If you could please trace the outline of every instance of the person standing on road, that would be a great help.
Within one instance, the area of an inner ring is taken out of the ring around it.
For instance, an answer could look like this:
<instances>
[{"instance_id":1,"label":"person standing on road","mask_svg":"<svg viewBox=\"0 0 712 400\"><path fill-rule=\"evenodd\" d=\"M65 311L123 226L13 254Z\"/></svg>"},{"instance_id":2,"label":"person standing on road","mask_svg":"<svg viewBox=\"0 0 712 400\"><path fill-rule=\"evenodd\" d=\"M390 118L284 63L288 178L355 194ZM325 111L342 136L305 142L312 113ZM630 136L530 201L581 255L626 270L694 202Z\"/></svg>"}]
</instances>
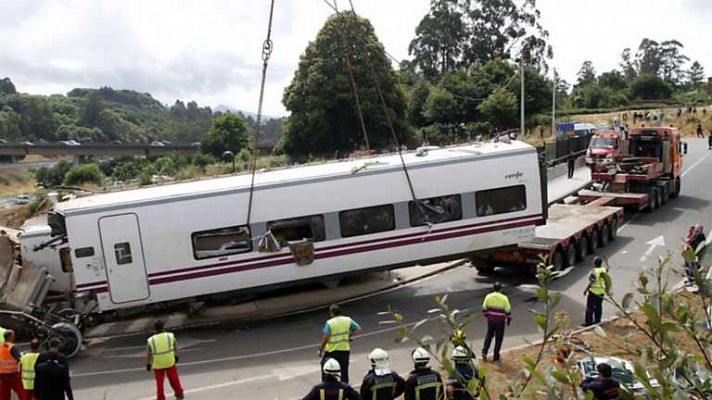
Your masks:
<instances>
[{"instance_id":1,"label":"person standing on road","mask_svg":"<svg viewBox=\"0 0 712 400\"><path fill-rule=\"evenodd\" d=\"M687 251L689 249L696 253L691 261L685 261L686 281L687 286L695 285L695 273L699 268L699 261L700 257L697 253L699 245L706 241L703 228L700 224L691 225L685 240L683 251Z\"/></svg>"},{"instance_id":2,"label":"person standing on road","mask_svg":"<svg viewBox=\"0 0 712 400\"><path fill-rule=\"evenodd\" d=\"M37 360L35 364L36 366L49 361L49 354L53 349L57 351L58 355L58 362L63 365L69 367L66 356L60 351L61 341L57 338L52 338L49 342L49 347L47 351L42 351L39 355Z\"/></svg>"},{"instance_id":3,"label":"person standing on road","mask_svg":"<svg viewBox=\"0 0 712 400\"><path fill-rule=\"evenodd\" d=\"M611 279L606 268L602 266L604 260L598 256L593 259L594 264L594 268L589 276L589 281L587 286L583 293L587 298L584 326L588 326L601 323L602 314L602 305L604 296L610 291L611 285Z\"/></svg>"},{"instance_id":4,"label":"person standing on road","mask_svg":"<svg viewBox=\"0 0 712 400\"><path fill-rule=\"evenodd\" d=\"M606 363L601 363L597 365L598 377L587 377L580 385L580 387L585 393L589 391L592 392L594 400L613 400L619 398L620 383L612 377L612 369L610 365Z\"/></svg>"},{"instance_id":5,"label":"person standing on road","mask_svg":"<svg viewBox=\"0 0 712 400\"><path fill-rule=\"evenodd\" d=\"M575 166L576 160L576 156L574 151L571 151L569 155L567 160L568 172L568 179L572 179L574 175Z\"/></svg>"},{"instance_id":6,"label":"person standing on road","mask_svg":"<svg viewBox=\"0 0 712 400\"><path fill-rule=\"evenodd\" d=\"M454 376L450 376L447 382L446 392L448 400L473 400L479 397L479 390L480 386L479 377L479 372L473 362L472 354L463 346L456 346L452 351L451 358L453 362ZM472 392L469 390L474 386L469 383L475 380L477 381L476 389Z\"/></svg>"},{"instance_id":7,"label":"person standing on road","mask_svg":"<svg viewBox=\"0 0 712 400\"><path fill-rule=\"evenodd\" d=\"M712 129L710 129L708 139L708 150L712 150Z\"/></svg>"},{"instance_id":8,"label":"person standing on road","mask_svg":"<svg viewBox=\"0 0 712 400\"><path fill-rule=\"evenodd\" d=\"M52 348L47 354L48 361L41 364L36 365L35 370L34 392L38 400L64 400L66 399L73 400L73 393L71 387L69 368L60 362L59 357L60 354L56 348Z\"/></svg>"},{"instance_id":9,"label":"person standing on road","mask_svg":"<svg viewBox=\"0 0 712 400\"><path fill-rule=\"evenodd\" d=\"M487 295L484 300L482 307L482 311L487 320L487 331L482 350L482 359L487 361L487 355L493 336L495 340L493 362L500 362L500 352L503 340L505 328L505 322L508 327L512 321L511 310L511 306L508 297L501 292L502 287L501 283L497 282L493 286L493 292Z\"/></svg>"},{"instance_id":10,"label":"person standing on road","mask_svg":"<svg viewBox=\"0 0 712 400\"><path fill-rule=\"evenodd\" d=\"M168 379L177 399L184 399L184 391L182 387L176 366L179 358L177 344L173 333L167 332L163 321L156 320L154 326L156 333L148 339L147 343L146 360L146 370L150 372L153 368L156 383L157 393L157 400L165 400L164 385L164 378L167 374Z\"/></svg>"},{"instance_id":11,"label":"person standing on road","mask_svg":"<svg viewBox=\"0 0 712 400\"><path fill-rule=\"evenodd\" d=\"M387 352L379 348L375 348L369 355L369 360L371 364L371 368L363 379L360 389L361 398L365 400L392 400L401 396L405 389L405 380L394 371L389 369L389 356Z\"/></svg>"},{"instance_id":12,"label":"person standing on road","mask_svg":"<svg viewBox=\"0 0 712 400\"><path fill-rule=\"evenodd\" d=\"M19 374L19 364L21 357L20 351L15 345L15 333L11 330L5 330L4 335L4 341L0 346L0 400L11 400L11 391L14 391L18 398L24 399L24 391Z\"/></svg>"},{"instance_id":13,"label":"person standing on road","mask_svg":"<svg viewBox=\"0 0 712 400\"><path fill-rule=\"evenodd\" d=\"M37 360L40 354L39 350L40 348L40 341L36 338L30 342L30 351L22 355L20 360L21 370L21 377L23 386L25 393L25 398L20 400L34 400L36 396L34 393L35 369Z\"/></svg>"},{"instance_id":14,"label":"person standing on road","mask_svg":"<svg viewBox=\"0 0 712 400\"><path fill-rule=\"evenodd\" d=\"M696 133L698 138L704 138L702 124L701 126L701 122L698 122L697 128L696 129Z\"/></svg>"},{"instance_id":15,"label":"person standing on road","mask_svg":"<svg viewBox=\"0 0 712 400\"><path fill-rule=\"evenodd\" d=\"M432 370L429 365L430 359L430 354L425 348L418 348L413 351L412 356L414 364L414 370L410 372L408 379L406 381L404 396L404 400L444 400L444 395L442 378L438 372Z\"/></svg>"},{"instance_id":16,"label":"person standing on road","mask_svg":"<svg viewBox=\"0 0 712 400\"><path fill-rule=\"evenodd\" d=\"M302 400L361 400L361 396L349 385L339 380L339 376L341 372L341 367L338 361L332 358L327 358L322 365L322 383L315 385Z\"/></svg>"},{"instance_id":17,"label":"person standing on road","mask_svg":"<svg viewBox=\"0 0 712 400\"><path fill-rule=\"evenodd\" d=\"M336 360L340 365L341 382L348 383L349 379L349 373L350 343L353 338L362 332L360 325L349 317L341 315L340 307L336 304L332 304L329 309L331 318L327 320L322 330L322 336L320 345L317 353L322 359L321 363L323 366L327 359L332 358Z\"/></svg>"}]
</instances>

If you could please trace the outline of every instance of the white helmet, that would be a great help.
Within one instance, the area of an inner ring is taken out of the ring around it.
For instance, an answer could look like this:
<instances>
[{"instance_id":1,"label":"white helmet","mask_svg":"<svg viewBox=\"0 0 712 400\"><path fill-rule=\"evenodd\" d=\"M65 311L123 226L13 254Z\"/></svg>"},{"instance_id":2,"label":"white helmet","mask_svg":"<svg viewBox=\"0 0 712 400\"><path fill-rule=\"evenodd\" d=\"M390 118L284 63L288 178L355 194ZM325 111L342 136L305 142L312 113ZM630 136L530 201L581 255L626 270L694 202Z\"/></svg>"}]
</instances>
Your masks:
<instances>
[{"instance_id":1,"label":"white helmet","mask_svg":"<svg viewBox=\"0 0 712 400\"><path fill-rule=\"evenodd\" d=\"M461 346L455 346L452 351L451 356L453 360L469 360L471 357L469 352L465 347Z\"/></svg>"},{"instance_id":2,"label":"white helmet","mask_svg":"<svg viewBox=\"0 0 712 400\"><path fill-rule=\"evenodd\" d=\"M322 367L322 370L324 374L331 375L339 375L341 371L340 364L335 359L331 358L330 358L325 361L325 362Z\"/></svg>"},{"instance_id":3,"label":"white helmet","mask_svg":"<svg viewBox=\"0 0 712 400\"><path fill-rule=\"evenodd\" d=\"M421 347L420 347L416 349L415 349L412 354L412 358L415 363L428 363L430 360L430 356L429 352L425 349Z\"/></svg>"},{"instance_id":4,"label":"white helmet","mask_svg":"<svg viewBox=\"0 0 712 400\"><path fill-rule=\"evenodd\" d=\"M389 355L384 349L377 348L372 351L368 357L373 367L383 368L387 368L389 365Z\"/></svg>"}]
</instances>

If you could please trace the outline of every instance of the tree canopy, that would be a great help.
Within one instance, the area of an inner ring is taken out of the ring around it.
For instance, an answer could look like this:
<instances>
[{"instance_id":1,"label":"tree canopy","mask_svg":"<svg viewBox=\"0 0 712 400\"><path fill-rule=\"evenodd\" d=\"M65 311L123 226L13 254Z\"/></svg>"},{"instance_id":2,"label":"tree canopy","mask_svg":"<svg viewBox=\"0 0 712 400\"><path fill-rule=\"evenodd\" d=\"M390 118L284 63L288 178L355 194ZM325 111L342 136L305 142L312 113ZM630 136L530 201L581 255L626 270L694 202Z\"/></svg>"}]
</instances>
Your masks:
<instances>
[{"instance_id":1,"label":"tree canopy","mask_svg":"<svg viewBox=\"0 0 712 400\"><path fill-rule=\"evenodd\" d=\"M299 65L290 84L284 91L283 104L291 113L286 122L281 146L286 153L295 156L344 154L365 146L365 139L361 129L353 88L350 79L349 69L356 85L369 143L371 148L383 148L393 144L392 136L390 132L379 95L379 88L400 143L409 139L408 127L405 121L406 104L404 95L396 84L396 77L382 45L378 40L369 21L351 12L344 12L330 17L318 33L316 39L309 44L300 58Z\"/></svg>"},{"instance_id":2,"label":"tree canopy","mask_svg":"<svg viewBox=\"0 0 712 400\"><path fill-rule=\"evenodd\" d=\"M230 113L225 113L216 117L208 133L203 139L200 149L205 153L220 158L225 151L231 151L235 156L243 149L247 147L249 142L247 125L243 116Z\"/></svg>"}]
</instances>

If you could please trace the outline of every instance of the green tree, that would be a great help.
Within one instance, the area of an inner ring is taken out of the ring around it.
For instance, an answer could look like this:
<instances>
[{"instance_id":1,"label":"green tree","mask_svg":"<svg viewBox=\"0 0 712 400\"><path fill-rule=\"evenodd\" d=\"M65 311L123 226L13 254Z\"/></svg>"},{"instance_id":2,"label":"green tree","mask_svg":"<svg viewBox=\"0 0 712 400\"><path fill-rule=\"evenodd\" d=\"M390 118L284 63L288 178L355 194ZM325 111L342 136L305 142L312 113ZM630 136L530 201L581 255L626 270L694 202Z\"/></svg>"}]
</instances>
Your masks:
<instances>
[{"instance_id":1,"label":"green tree","mask_svg":"<svg viewBox=\"0 0 712 400\"><path fill-rule=\"evenodd\" d=\"M243 117L230 113L225 113L214 119L213 124L208 133L203 139L201 146L201 150L206 153L214 156L220 158L225 151L230 151L236 154L242 149L248 146L249 143L247 126Z\"/></svg>"},{"instance_id":2,"label":"green tree","mask_svg":"<svg viewBox=\"0 0 712 400\"><path fill-rule=\"evenodd\" d=\"M0 94L13 94L17 93L14 85L10 79L9 77L4 77L6 78L0 79Z\"/></svg>"},{"instance_id":3,"label":"green tree","mask_svg":"<svg viewBox=\"0 0 712 400\"><path fill-rule=\"evenodd\" d=\"M638 74L649 74L658 75L660 72L662 62L661 61L661 53L660 44L656 41L644 37L639 46L635 57L636 59L636 64L638 68Z\"/></svg>"},{"instance_id":4,"label":"green tree","mask_svg":"<svg viewBox=\"0 0 712 400\"><path fill-rule=\"evenodd\" d=\"M594 85L597 83L595 70L591 61L585 61L582 65L580 69L577 74L577 81L575 87L585 87L590 85Z\"/></svg>"},{"instance_id":5,"label":"green tree","mask_svg":"<svg viewBox=\"0 0 712 400\"><path fill-rule=\"evenodd\" d=\"M637 73L635 63L632 58L631 49L627 48L622 51L621 57L621 63L618 65L621 67L624 76L627 81L630 81L636 77Z\"/></svg>"},{"instance_id":6,"label":"green tree","mask_svg":"<svg viewBox=\"0 0 712 400\"><path fill-rule=\"evenodd\" d=\"M369 21L350 12L343 12L329 18L317 35L316 40L309 44L300 59L299 65L289 86L285 90L282 102L291 113L285 124L281 147L288 154L296 156L319 155L331 155L335 152L350 152L364 144L364 139L357 113L357 108L348 70L350 64L356 84L369 141L371 148L383 148L393 144L392 137L378 93L378 87L383 95L386 108L400 143L410 140L410 131L405 121L405 96L397 87L395 74L381 44L378 40Z\"/></svg>"},{"instance_id":7,"label":"green tree","mask_svg":"<svg viewBox=\"0 0 712 400\"><path fill-rule=\"evenodd\" d=\"M62 160L53 166L49 167L42 167L37 170L35 174L35 179L39 185L48 188L59 186L63 183L67 172L72 168L72 164L64 160Z\"/></svg>"},{"instance_id":8,"label":"green tree","mask_svg":"<svg viewBox=\"0 0 712 400\"><path fill-rule=\"evenodd\" d=\"M426 82L419 82L411 88L408 96L407 113L408 121L415 126L421 127L428 125L428 119L426 115L426 103L431 90L430 84Z\"/></svg>"},{"instance_id":9,"label":"green tree","mask_svg":"<svg viewBox=\"0 0 712 400\"><path fill-rule=\"evenodd\" d=\"M674 86L679 86L685 78L685 73L682 66L689 61L689 58L681 52L684 46L677 40L668 40L661 43L660 48L661 74L663 79Z\"/></svg>"},{"instance_id":10,"label":"green tree","mask_svg":"<svg viewBox=\"0 0 712 400\"><path fill-rule=\"evenodd\" d=\"M427 79L433 79L447 71L454 70L461 62L466 39L466 28L464 18L466 3L460 0L431 0L429 12L425 15L416 28L416 36L411 42L408 49L410 55L414 56L413 62Z\"/></svg>"},{"instance_id":11,"label":"green tree","mask_svg":"<svg viewBox=\"0 0 712 400\"><path fill-rule=\"evenodd\" d=\"M615 91L624 91L627 87L626 77L618 70L612 70L607 72L602 73L598 78L598 82L601 87L606 87L611 89Z\"/></svg>"},{"instance_id":12,"label":"green tree","mask_svg":"<svg viewBox=\"0 0 712 400\"><path fill-rule=\"evenodd\" d=\"M484 118L494 126L500 129L510 128L516 126L519 107L516 96L509 91L503 88L496 88L478 107Z\"/></svg>"},{"instance_id":13,"label":"green tree","mask_svg":"<svg viewBox=\"0 0 712 400\"><path fill-rule=\"evenodd\" d=\"M669 99L672 95L673 89L670 85L657 75L651 74L640 74L631 84L630 90L632 98L647 100Z\"/></svg>"},{"instance_id":14,"label":"green tree","mask_svg":"<svg viewBox=\"0 0 712 400\"><path fill-rule=\"evenodd\" d=\"M687 72L688 81L692 87L697 86L704 83L706 77L703 66L697 61L694 61Z\"/></svg>"},{"instance_id":15,"label":"green tree","mask_svg":"<svg viewBox=\"0 0 712 400\"><path fill-rule=\"evenodd\" d=\"M63 181L66 185L101 184L104 178L104 176L97 164L89 163L73 167L68 170Z\"/></svg>"},{"instance_id":16,"label":"green tree","mask_svg":"<svg viewBox=\"0 0 712 400\"><path fill-rule=\"evenodd\" d=\"M95 91L91 91L86 97L81 121L82 125L92 128L93 127L99 127L101 116L100 118L101 113L105 108L104 102L102 100L100 95Z\"/></svg>"},{"instance_id":17,"label":"green tree","mask_svg":"<svg viewBox=\"0 0 712 400\"><path fill-rule=\"evenodd\" d=\"M458 119L457 110L458 106L457 101L451 93L439 87L430 91L425 104L425 117L432 121L439 123L450 123L454 122Z\"/></svg>"}]
</instances>

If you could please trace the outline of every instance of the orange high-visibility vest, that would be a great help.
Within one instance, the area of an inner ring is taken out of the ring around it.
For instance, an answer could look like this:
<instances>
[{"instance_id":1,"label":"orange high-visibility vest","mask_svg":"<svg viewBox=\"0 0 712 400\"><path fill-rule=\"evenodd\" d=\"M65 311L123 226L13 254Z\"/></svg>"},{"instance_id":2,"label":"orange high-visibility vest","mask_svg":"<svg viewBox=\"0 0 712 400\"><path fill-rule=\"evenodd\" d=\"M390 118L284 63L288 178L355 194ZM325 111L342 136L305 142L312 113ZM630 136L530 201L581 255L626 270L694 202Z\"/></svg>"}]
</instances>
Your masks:
<instances>
[{"instance_id":1,"label":"orange high-visibility vest","mask_svg":"<svg viewBox=\"0 0 712 400\"><path fill-rule=\"evenodd\" d=\"M14 346L14 343L7 343L7 342L0 345L0 374L6 374L17 373L19 364L17 359L13 356L11 351Z\"/></svg>"}]
</instances>

